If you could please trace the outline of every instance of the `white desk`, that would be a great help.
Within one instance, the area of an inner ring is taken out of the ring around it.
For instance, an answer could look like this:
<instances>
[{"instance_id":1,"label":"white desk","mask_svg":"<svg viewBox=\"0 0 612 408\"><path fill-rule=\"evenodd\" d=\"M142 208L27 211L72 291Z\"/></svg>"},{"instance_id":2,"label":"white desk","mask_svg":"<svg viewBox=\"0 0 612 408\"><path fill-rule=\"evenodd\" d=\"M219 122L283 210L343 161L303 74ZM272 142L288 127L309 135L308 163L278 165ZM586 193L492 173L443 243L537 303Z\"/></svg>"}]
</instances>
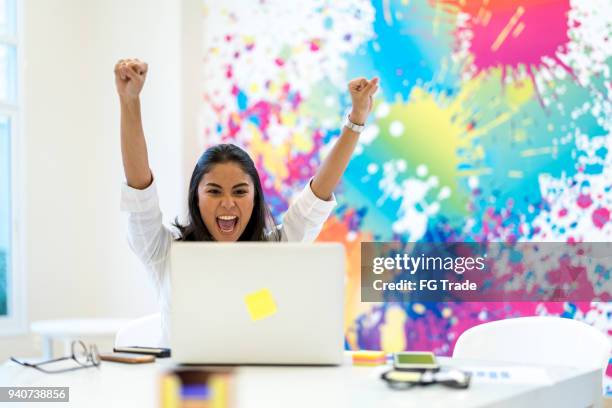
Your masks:
<instances>
[{"instance_id":1,"label":"white desk","mask_svg":"<svg viewBox=\"0 0 612 408\"><path fill-rule=\"evenodd\" d=\"M263 407L267 408L306 407L400 407L404 408L415 407L521 407L600 407L602 403L601 370L582 369L565 367L546 368L554 383L550 386L534 385L473 383L468 390L455 390L436 385L403 391L392 390L378 377L379 367L356 367L348 364L340 367L241 367L237 369L236 386L237 407ZM52 407L158 407L158 375L168 366L168 360L163 359L154 364L132 365L103 362L100 369L91 368L60 374L44 374L8 361L0 365L0 386L70 386L70 403L52 403ZM440 358L441 365L485 365L481 362ZM30 404L15 403L1 405L22 408ZM45 405L32 403L33 407Z\"/></svg>"}]
</instances>

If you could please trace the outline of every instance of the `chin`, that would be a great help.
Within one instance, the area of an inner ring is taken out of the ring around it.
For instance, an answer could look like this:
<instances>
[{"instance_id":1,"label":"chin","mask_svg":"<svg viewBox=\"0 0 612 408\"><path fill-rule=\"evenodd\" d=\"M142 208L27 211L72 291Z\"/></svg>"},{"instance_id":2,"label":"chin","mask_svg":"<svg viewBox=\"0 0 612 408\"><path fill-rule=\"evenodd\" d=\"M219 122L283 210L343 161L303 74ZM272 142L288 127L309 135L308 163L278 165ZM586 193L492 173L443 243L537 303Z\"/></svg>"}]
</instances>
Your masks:
<instances>
[{"instance_id":1,"label":"chin","mask_svg":"<svg viewBox=\"0 0 612 408\"><path fill-rule=\"evenodd\" d=\"M235 237L237 238L222 236L224 237L214 237L217 242L237 242L239 237Z\"/></svg>"},{"instance_id":2,"label":"chin","mask_svg":"<svg viewBox=\"0 0 612 408\"><path fill-rule=\"evenodd\" d=\"M213 236L214 239L219 242L237 242L244 231L240 231L235 233L229 234L224 234L216 230Z\"/></svg>"}]
</instances>

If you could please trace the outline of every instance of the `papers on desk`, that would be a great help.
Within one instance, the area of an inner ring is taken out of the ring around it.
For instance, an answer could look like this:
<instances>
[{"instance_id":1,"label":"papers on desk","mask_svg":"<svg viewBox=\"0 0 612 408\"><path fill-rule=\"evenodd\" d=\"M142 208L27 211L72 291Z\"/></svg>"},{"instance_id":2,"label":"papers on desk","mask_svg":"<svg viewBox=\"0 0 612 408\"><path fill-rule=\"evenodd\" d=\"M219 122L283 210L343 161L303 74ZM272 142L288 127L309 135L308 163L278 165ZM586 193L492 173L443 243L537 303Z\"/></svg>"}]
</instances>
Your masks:
<instances>
[{"instance_id":1,"label":"papers on desk","mask_svg":"<svg viewBox=\"0 0 612 408\"><path fill-rule=\"evenodd\" d=\"M468 366L464 367L460 367L461 370L472 374L471 383L493 383L516 384L528 384L549 385L553 383L548 373L547 369L539 367L502 366L501 366Z\"/></svg>"},{"instance_id":2,"label":"papers on desk","mask_svg":"<svg viewBox=\"0 0 612 408\"><path fill-rule=\"evenodd\" d=\"M481 366L475 365L469 366L453 366L451 367L471 374L471 383L521 384L534 385L550 385L554 384L546 368L541 367L521 366L501 366L485 365ZM371 373L372 378L380 378L381 374L388 370L392 367L387 365L375 368ZM446 366L442 366L443 371Z\"/></svg>"}]
</instances>

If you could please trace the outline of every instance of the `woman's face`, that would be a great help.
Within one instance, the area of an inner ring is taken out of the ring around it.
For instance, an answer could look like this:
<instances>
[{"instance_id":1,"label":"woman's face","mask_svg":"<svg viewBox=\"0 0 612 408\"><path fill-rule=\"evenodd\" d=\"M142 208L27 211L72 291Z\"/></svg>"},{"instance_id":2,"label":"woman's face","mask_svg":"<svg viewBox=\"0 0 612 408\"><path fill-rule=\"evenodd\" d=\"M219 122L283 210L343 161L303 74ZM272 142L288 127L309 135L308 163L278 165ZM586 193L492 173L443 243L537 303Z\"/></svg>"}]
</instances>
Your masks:
<instances>
[{"instance_id":1,"label":"woman's face","mask_svg":"<svg viewBox=\"0 0 612 408\"><path fill-rule=\"evenodd\" d=\"M200 213L206 227L216 241L237 241L248 224L253 211L255 191L253 182L248 174L243 171L239 165L230 162L214 165L210 171L203 176L198 188L199 207Z\"/></svg>"}]
</instances>

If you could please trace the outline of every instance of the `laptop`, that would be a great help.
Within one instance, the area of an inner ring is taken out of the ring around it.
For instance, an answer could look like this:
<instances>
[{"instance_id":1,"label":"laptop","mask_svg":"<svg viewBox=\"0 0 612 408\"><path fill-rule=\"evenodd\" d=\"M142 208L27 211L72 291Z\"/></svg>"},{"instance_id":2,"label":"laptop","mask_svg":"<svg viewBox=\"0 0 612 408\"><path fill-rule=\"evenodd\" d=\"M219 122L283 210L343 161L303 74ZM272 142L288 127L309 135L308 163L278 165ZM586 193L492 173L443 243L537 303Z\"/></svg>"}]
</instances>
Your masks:
<instances>
[{"instance_id":1,"label":"laptop","mask_svg":"<svg viewBox=\"0 0 612 408\"><path fill-rule=\"evenodd\" d=\"M171 305L169 326L170 342L173 360L181 364L285 364L308 365L338 365L342 363L344 344L343 322L344 316L344 283L345 261L343 245L335 243L305 244L301 243L240 242L232 243L207 242L173 242L171 250Z\"/></svg>"}]
</instances>

